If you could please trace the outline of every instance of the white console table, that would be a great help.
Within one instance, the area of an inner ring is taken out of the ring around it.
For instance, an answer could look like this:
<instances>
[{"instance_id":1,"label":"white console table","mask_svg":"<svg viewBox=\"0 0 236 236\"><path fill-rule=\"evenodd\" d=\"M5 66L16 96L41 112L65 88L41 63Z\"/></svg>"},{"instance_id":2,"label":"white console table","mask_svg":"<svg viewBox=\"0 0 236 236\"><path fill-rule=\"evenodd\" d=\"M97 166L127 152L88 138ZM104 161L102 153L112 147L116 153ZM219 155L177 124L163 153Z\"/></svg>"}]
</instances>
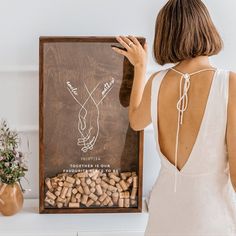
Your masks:
<instances>
[{"instance_id":1,"label":"white console table","mask_svg":"<svg viewBox=\"0 0 236 236\"><path fill-rule=\"evenodd\" d=\"M143 209L141 213L104 213L62 214L38 214L38 199L32 200L25 200L23 209L20 212L13 216L5 217L0 214L0 235L3 236L143 236L147 222L148 216L147 201L143 198Z\"/></svg>"}]
</instances>

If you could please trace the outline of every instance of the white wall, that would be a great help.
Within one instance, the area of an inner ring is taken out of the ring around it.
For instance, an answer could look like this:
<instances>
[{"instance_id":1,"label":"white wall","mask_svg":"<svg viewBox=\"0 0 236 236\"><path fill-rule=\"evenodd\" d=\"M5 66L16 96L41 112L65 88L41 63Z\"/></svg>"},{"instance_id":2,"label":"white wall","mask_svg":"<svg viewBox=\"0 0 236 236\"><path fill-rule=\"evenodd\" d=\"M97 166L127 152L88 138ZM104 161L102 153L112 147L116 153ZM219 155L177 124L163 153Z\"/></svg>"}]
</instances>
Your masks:
<instances>
[{"instance_id":1,"label":"white wall","mask_svg":"<svg viewBox=\"0 0 236 236\"><path fill-rule=\"evenodd\" d=\"M30 170L27 176L30 183L28 186L25 182L25 188L32 188L31 192L27 193L28 197L38 197L38 38L42 35L58 35L62 36L69 35L98 35L111 36L123 34L132 34L138 36L143 36L147 38L149 50L149 62L147 76L151 73L162 68L153 62L152 55L152 46L155 20L157 12L166 1L148 0L122 0L118 1L104 0L94 1L96 0L37 0L12 0L6 1L0 0L0 118L6 118L12 127L17 127L25 141L27 136L30 141L30 146L32 153L29 160ZM214 65L236 71L236 63L233 52L236 52L236 30L233 26L236 21L236 15L234 11L236 4L235 0L221 1L215 1L207 0L205 2L209 8L210 13L222 36L225 43L225 48L219 55L211 58ZM144 195L147 195L158 174L159 168L159 160L155 148L152 126L150 124L145 131L144 164Z\"/></svg>"}]
</instances>

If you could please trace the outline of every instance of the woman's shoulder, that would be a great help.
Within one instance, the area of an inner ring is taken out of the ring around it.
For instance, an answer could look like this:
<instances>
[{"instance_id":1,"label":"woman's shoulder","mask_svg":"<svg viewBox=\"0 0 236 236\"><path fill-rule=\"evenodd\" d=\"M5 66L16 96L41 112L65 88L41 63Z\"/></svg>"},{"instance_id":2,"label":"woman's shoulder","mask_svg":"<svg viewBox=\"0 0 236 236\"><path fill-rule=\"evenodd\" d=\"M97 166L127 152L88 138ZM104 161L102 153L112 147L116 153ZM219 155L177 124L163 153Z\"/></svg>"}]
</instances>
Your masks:
<instances>
[{"instance_id":1,"label":"woman's shoulder","mask_svg":"<svg viewBox=\"0 0 236 236\"><path fill-rule=\"evenodd\" d=\"M232 95L233 93L236 98L235 93L236 95L236 72L235 72L228 70L229 74L229 88Z\"/></svg>"},{"instance_id":2,"label":"woman's shoulder","mask_svg":"<svg viewBox=\"0 0 236 236\"><path fill-rule=\"evenodd\" d=\"M223 72L228 73L230 77L234 77L235 79L236 75L236 70L235 72L230 70L230 69L223 67L215 67L217 70Z\"/></svg>"},{"instance_id":3,"label":"woman's shoulder","mask_svg":"<svg viewBox=\"0 0 236 236\"><path fill-rule=\"evenodd\" d=\"M231 87L233 86L235 90L236 88L236 72L229 69L223 68L218 68L218 70L222 71L225 75L225 76L229 82L230 87Z\"/></svg>"},{"instance_id":4,"label":"woman's shoulder","mask_svg":"<svg viewBox=\"0 0 236 236\"><path fill-rule=\"evenodd\" d=\"M228 79L234 81L236 80L236 72L230 70L230 69L222 67L215 67L219 74L220 74L228 80Z\"/></svg>"},{"instance_id":5,"label":"woman's shoulder","mask_svg":"<svg viewBox=\"0 0 236 236\"><path fill-rule=\"evenodd\" d=\"M228 70L227 71L229 72L229 76L232 80L236 80L236 72Z\"/></svg>"},{"instance_id":6,"label":"woman's shoulder","mask_svg":"<svg viewBox=\"0 0 236 236\"><path fill-rule=\"evenodd\" d=\"M216 67L217 70L219 74L219 77L223 79L221 80L229 86L227 86L229 90L229 91L231 94L235 93L236 95L236 72L230 70L230 69L222 67Z\"/></svg>"}]
</instances>

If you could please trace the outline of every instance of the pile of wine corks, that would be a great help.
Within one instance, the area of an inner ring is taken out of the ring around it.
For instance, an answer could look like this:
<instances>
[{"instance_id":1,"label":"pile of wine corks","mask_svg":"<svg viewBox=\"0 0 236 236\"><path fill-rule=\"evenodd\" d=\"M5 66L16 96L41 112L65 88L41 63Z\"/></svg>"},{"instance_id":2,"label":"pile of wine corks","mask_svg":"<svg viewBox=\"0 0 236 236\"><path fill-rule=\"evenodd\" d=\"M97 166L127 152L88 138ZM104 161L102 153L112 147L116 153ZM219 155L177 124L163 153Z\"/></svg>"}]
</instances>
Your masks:
<instances>
[{"instance_id":1,"label":"pile of wine corks","mask_svg":"<svg viewBox=\"0 0 236 236\"><path fill-rule=\"evenodd\" d=\"M137 205L137 200L138 178L136 172L124 172L118 173L116 172L104 173L99 170L94 170L89 172L87 171L77 173L72 175L65 173L61 173L54 177L45 179L46 189L45 206L47 207L64 208L75 208L98 207L131 207Z\"/></svg>"}]
</instances>

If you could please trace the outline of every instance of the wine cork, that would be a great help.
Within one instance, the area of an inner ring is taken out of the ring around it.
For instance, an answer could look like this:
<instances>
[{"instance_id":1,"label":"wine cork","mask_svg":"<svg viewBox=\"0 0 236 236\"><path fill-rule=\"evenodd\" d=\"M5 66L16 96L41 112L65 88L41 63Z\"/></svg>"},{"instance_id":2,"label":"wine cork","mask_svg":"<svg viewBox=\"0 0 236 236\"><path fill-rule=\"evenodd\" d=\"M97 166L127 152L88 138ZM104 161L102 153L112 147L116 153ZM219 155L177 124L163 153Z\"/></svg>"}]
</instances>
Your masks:
<instances>
[{"instance_id":1,"label":"wine cork","mask_svg":"<svg viewBox=\"0 0 236 236\"><path fill-rule=\"evenodd\" d=\"M61 198L60 196L58 197L57 197L56 201L58 202L65 203L66 201L66 199L65 198Z\"/></svg>"},{"instance_id":2,"label":"wine cork","mask_svg":"<svg viewBox=\"0 0 236 236\"><path fill-rule=\"evenodd\" d=\"M84 192L83 188L81 187L83 186L79 186L77 189L79 193L83 194Z\"/></svg>"},{"instance_id":3,"label":"wine cork","mask_svg":"<svg viewBox=\"0 0 236 236\"><path fill-rule=\"evenodd\" d=\"M106 192L108 196L111 196L112 194L112 192L108 190Z\"/></svg>"},{"instance_id":4,"label":"wine cork","mask_svg":"<svg viewBox=\"0 0 236 236\"><path fill-rule=\"evenodd\" d=\"M58 208L62 208L63 207L63 203L61 202L57 202L56 204Z\"/></svg>"},{"instance_id":5,"label":"wine cork","mask_svg":"<svg viewBox=\"0 0 236 236\"><path fill-rule=\"evenodd\" d=\"M123 207L124 205L124 199L123 198L119 198L118 203L118 204L119 207Z\"/></svg>"},{"instance_id":6,"label":"wine cork","mask_svg":"<svg viewBox=\"0 0 236 236\"><path fill-rule=\"evenodd\" d=\"M52 184L51 186L51 181L48 177L47 179L46 177L45 182L49 190L52 191L53 189Z\"/></svg>"},{"instance_id":7,"label":"wine cork","mask_svg":"<svg viewBox=\"0 0 236 236\"><path fill-rule=\"evenodd\" d=\"M120 173L116 172L104 173L101 169L101 171L94 169L89 172L86 171L73 174L73 175L65 173L59 173L58 175L51 178L45 178L46 193L45 196L45 205L52 207L61 208L66 207L75 208L80 206L80 203L87 207L93 207L93 205L103 207L115 207L113 206L122 207L128 207L132 206L137 205L138 181L138 177L136 172L128 172L130 171Z\"/></svg>"},{"instance_id":8,"label":"wine cork","mask_svg":"<svg viewBox=\"0 0 236 236\"><path fill-rule=\"evenodd\" d=\"M136 197L137 192L137 188L135 187L133 187L132 190L130 198L133 199L137 198Z\"/></svg>"},{"instance_id":9,"label":"wine cork","mask_svg":"<svg viewBox=\"0 0 236 236\"><path fill-rule=\"evenodd\" d=\"M90 194L90 190L88 186L86 184L83 188L85 194L88 195Z\"/></svg>"},{"instance_id":10,"label":"wine cork","mask_svg":"<svg viewBox=\"0 0 236 236\"><path fill-rule=\"evenodd\" d=\"M80 185L81 183L80 179L78 177L76 180L76 185Z\"/></svg>"},{"instance_id":11,"label":"wine cork","mask_svg":"<svg viewBox=\"0 0 236 236\"><path fill-rule=\"evenodd\" d=\"M109 184L114 186L116 183L114 179L110 179L109 182Z\"/></svg>"},{"instance_id":12,"label":"wine cork","mask_svg":"<svg viewBox=\"0 0 236 236\"><path fill-rule=\"evenodd\" d=\"M83 194L81 199L81 203L85 205L86 205L88 199L88 195L84 194Z\"/></svg>"},{"instance_id":13,"label":"wine cork","mask_svg":"<svg viewBox=\"0 0 236 236\"><path fill-rule=\"evenodd\" d=\"M68 188L68 190L66 194L66 197L71 197L72 193L72 188L70 188L72 187Z\"/></svg>"},{"instance_id":14,"label":"wine cork","mask_svg":"<svg viewBox=\"0 0 236 236\"><path fill-rule=\"evenodd\" d=\"M59 185L56 189L56 191L60 191L61 193L62 187L60 186Z\"/></svg>"},{"instance_id":15,"label":"wine cork","mask_svg":"<svg viewBox=\"0 0 236 236\"><path fill-rule=\"evenodd\" d=\"M124 207L130 207L130 199L129 198L125 198L124 201Z\"/></svg>"},{"instance_id":16,"label":"wine cork","mask_svg":"<svg viewBox=\"0 0 236 236\"><path fill-rule=\"evenodd\" d=\"M56 194L55 196L52 192L48 191L47 190L46 195L47 197L53 200L57 199L56 198Z\"/></svg>"},{"instance_id":17,"label":"wine cork","mask_svg":"<svg viewBox=\"0 0 236 236\"><path fill-rule=\"evenodd\" d=\"M96 185L96 189L97 193L99 196L102 195L103 192L101 187L98 183L98 185Z\"/></svg>"},{"instance_id":18,"label":"wine cork","mask_svg":"<svg viewBox=\"0 0 236 236\"><path fill-rule=\"evenodd\" d=\"M118 203L119 193L117 192L113 192L112 195L112 200L116 205Z\"/></svg>"},{"instance_id":19,"label":"wine cork","mask_svg":"<svg viewBox=\"0 0 236 236\"><path fill-rule=\"evenodd\" d=\"M120 184L118 182L116 185L118 192L122 192L123 190Z\"/></svg>"},{"instance_id":20,"label":"wine cork","mask_svg":"<svg viewBox=\"0 0 236 236\"><path fill-rule=\"evenodd\" d=\"M124 198L127 198L125 199L130 198L130 192L129 191L125 191L124 194Z\"/></svg>"},{"instance_id":21,"label":"wine cork","mask_svg":"<svg viewBox=\"0 0 236 236\"><path fill-rule=\"evenodd\" d=\"M87 186L88 185L90 185L92 181L89 177L88 179L86 179Z\"/></svg>"},{"instance_id":22,"label":"wine cork","mask_svg":"<svg viewBox=\"0 0 236 236\"><path fill-rule=\"evenodd\" d=\"M60 197L63 198L67 197L66 196L66 194L69 188L67 187L63 187L63 189L62 189Z\"/></svg>"},{"instance_id":23,"label":"wine cork","mask_svg":"<svg viewBox=\"0 0 236 236\"><path fill-rule=\"evenodd\" d=\"M99 171L97 171L92 177L93 180L96 180L99 176Z\"/></svg>"},{"instance_id":24,"label":"wine cork","mask_svg":"<svg viewBox=\"0 0 236 236\"><path fill-rule=\"evenodd\" d=\"M123 172L121 173L120 174L120 175L123 180L125 180L133 174L130 172Z\"/></svg>"},{"instance_id":25,"label":"wine cork","mask_svg":"<svg viewBox=\"0 0 236 236\"><path fill-rule=\"evenodd\" d=\"M90 193L95 193L96 189L93 187L90 188Z\"/></svg>"},{"instance_id":26,"label":"wine cork","mask_svg":"<svg viewBox=\"0 0 236 236\"><path fill-rule=\"evenodd\" d=\"M104 199L103 203L105 206L108 205L108 204L110 200L109 196L108 196Z\"/></svg>"},{"instance_id":27,"label":"wine cork","mask_svg":"<svg viewBox=\"0 0 236 236\"><path fill-rule=\"evenodd\" d=\"M72 191L73 194L76 194L78 192L77 188L73 188Z\"/></svg>"},{"instance_id":28,"label":"wine cork","mask_svg":"<svg viewBox=\"0 0 236 236\"><path fill-rule=\"evenodd\" d=\"M129 188L128 187L125 181L123 180L122 179L119 183L122 189L125 191Z\"/></svg>"},{"instance_id":29,"label":"wine cork","mask_svg":"<svg viewBox=\"0 0 236 236\"><path fill-rule=\"evenodd\" d=\"M89 199L86 204L86 207L88 207L94 203L94 200L93 199Z\"/></svg>"},{"instance_id":30,"label":"wine cork","mask_svg":"<svg viewBox=\"0 0 236 236\"><path fill-rule=\"evenodd\" d=\"M69 205L70 199L71 198L67 197L65 202L64 205L66 207Z\"/></svg>"},{"instance_id":31,"label":"wine cork","mask_svg":"<svg viewBox=\"0 0 236 236\"><path fill-rule=\"evenodd\" d=\"M93 201L95 201L99 198L93 193L90 193L89 196Z\"/></svg>"},{"instance_id":32,"label":"wine cork","mask_svg":"<svg viewBox=\"0 0 236 236\"><path fill-rule=\"evenodd\" d=\"M60 197L61 191L55 191L55 195L58 197L59 195Z\"/></svg>"},{"instance_id":33,"label":"wine cork","mask_svg":"<svg viewBox=\"0 0 236 236\"><path fill-rule=\"evenodd\" d=\"M108 184L106 182L102 181L101 180L101 184L100 184L103 189L107 189L108 188Z\"/></svg>"},{"instance_id":34,"label":"wine cork","mask_svg":"<svg viewBox=\"0 0 236 236\"><path fill-rule=\"evenodd\" d=\"M108 207L110 207L114 205L115 204L111 201L108 202Z\"/></svg>"},{"instance_id":35,"label":"wine cork","mask_svg":"<svg viewBox=\"0 0 236 236\"><path fill-rule=\"evenodd\" d=\"M106 176L103 176L102 179L103 181L109 184L110 179Z\"/></svg>"},{"instance_id":36,"label":"wine cork","mask_svg":"<svg viewBox=\"0 0 236 236\"><path fill-rule=\"evenodd\" d=\"M75 203L71 202L69 204L69 208L79 208L80 207L80 203L76 203L75 201Z\"/></svg>"},{"instance_id":37,"label":"wine cork","mask_svg":"<svg viewBox=\"0 0 236 236\"><path fill-rule=\"evenodd\" d=\"M100 177L95 180L96 184L100 184L102 180Z\"/></svg>"},{"instance_id":38,"label":"wine cork","mask_svg":"<svg viewBox=\"0 0 236 236\"><path fill-rule=\"evenodd\" d=\"M99 206L101 204L99 200L97 200L94 204L97 206Z\"/></svg>"},{"instance_id":39,"label":"wine cork","mask_svg":"<svg viewBox=\"0 0 236 236\"><path fill-rule=\"evenodd\" d=\"M112 173L110 176L110 178L114 180L115 182L119 182L121 178Z\"/></svg>"},{"instance_id":40,"label":"wine cork","mask_svg":"<svg viewBox=\"0 0 236 236\"><path fill-rule=\"evenodd\" d=\"M77 197L76 199L75 195L72 195L70 201L70 202L75 203L77 202Z\"/></svg>"},{"instance_id":41,"label":"wine cork","mask_svg":"<svg viewBox=\"0 0 236 236\"><path fill-rule=\"evenodd\" d=\"M63 186L65 187L72 188L73 186L73 184L66 181L65 181Z\"/></svg>"},{"instance_id":42,"label":"wine cork","mask_svg":"<svg viewBox=\"0 0 236 236\"><path fill-rule=\"evenodd\" d=\"M56 188L57 188L58 185L57 182L51 181L52 189L52 190Z\"/></svg>"},{"instance_id":43,"label":"wine cork","mask_svg":"<svg viewBox=\"0 0 236 236\"><path fill-rule=\"evenodd\" d=\"M133 187L137 188L138 186L138 176L133 176Z\"/></svg>"},{"instance_id":44,"label":"wine cork","mask_svg":"<svg viewBox=\"0 0 236 236\"><path fill-rule=\"evenodd\" d=\"M130 202L131 205L136 205L137 204L137 200L131 199Z\"/></svg>"},{"instance_id":45,"label":"wine cork","mask_svg":"<svg viewBox=\"0 0 236 236\"><path fill-rule=\"evenodd\" d=\"M81 194L79 193L78 192L75 196L78 201L81 197Z\"/></svg>"},{"instance_id":46,"label":"wine cork","mask_svg":"<svg viewBox=\"0 0 236 236\"><path fill-rule=\"evenodd\" d=\"M108 194L104 193L99 197L99 201L101 202L105 201L103 200L108 196L106 195Z\"/></svg>"},{"instance_id":47,"label":"wine cork","mask_svg":"<svg viewBox=\"0 0 236 236\"><path fill-rule=\"evenodd\" d=\"M130 184L133 182L133 177L132 176L130 177L125 181Z\"/></svg>"},{"instance_id":48,"label":"wine cork","mask_svg":"<svg viewBox=\"0 0 236 236\"><path fill-rule=\"evenodd\" d=\"M107 189L112 192L116 192L117 191L117 187L116 187L112 185L108 185L108 188Z\"/></svg>"},{"instance_id":49,"label":"wine cork","mask_svg":"<svg viewBox=\"0 0 236 236\"><path fill-rule=\"evenodd\" d=\"M53 199L46 197L44 201L50 205L53 206L55 206L55 201Z\"/></svg>"}]
</instances>

